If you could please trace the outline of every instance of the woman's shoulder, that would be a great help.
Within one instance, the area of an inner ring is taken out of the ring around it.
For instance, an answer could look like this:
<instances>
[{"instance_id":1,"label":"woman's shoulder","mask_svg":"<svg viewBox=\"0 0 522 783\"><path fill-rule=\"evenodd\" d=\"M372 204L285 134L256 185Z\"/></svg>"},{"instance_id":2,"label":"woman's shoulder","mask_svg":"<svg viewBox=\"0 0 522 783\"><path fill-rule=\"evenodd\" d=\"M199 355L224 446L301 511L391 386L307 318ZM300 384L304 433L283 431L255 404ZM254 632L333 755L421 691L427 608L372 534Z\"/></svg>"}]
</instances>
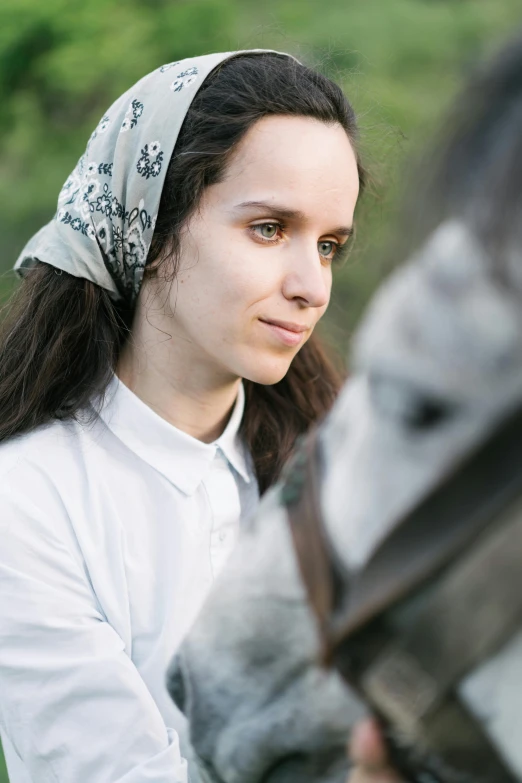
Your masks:
<instances>
[{"instance_id":1,"label":"woman's shoulder","mask_svg":"<svg viewBox=\"0 0 522 783\"><path fill-rule=\"evenodd\" d=\"M56 420L47 424L42 425L27 433L20 434L0 443L0 488L5 487L15 474L19 477L18 484L28 481L36 474L49 476L53 481L70 475L78 461L78 455L85 449L84 442L89 436L89 430L96 429L96 424L81 423L75 420Z\"/></svg>"},{"instance_id":2,"label":"woman's shoulder","mask_svg":"<svg viewBox=\"0 0 522 783\"><path fill-rule=\"evenodd\" d=\"M6 566L24 573L30 570L46 574L49 579L54 579L59 569L83 568L84 556L81 542L78 535L78 522L89 486L81 460L83 433L78 421L55 421L0 443L0 532L3 545L0 549L0 571Z\"/></svg>"},{"instance_id":3,"label":"woman's shoulder","mask_svg":"<svg viewBox=\"0 0 522 783\"><path fill-rule=\"evenodd\" d=\"M104 471L103 459L100 460L100 449L105 447L99 436L104 434L98 420L84 421L72 420L57 420L15 437L0 444L0 525L4 538L11 540L29 535L29 531L52 540L69 541L71 549L76 549L75 538L77 534L72 532L83 519L84 506L95 490L100 470Z\"/></svg>"}]
</instances>

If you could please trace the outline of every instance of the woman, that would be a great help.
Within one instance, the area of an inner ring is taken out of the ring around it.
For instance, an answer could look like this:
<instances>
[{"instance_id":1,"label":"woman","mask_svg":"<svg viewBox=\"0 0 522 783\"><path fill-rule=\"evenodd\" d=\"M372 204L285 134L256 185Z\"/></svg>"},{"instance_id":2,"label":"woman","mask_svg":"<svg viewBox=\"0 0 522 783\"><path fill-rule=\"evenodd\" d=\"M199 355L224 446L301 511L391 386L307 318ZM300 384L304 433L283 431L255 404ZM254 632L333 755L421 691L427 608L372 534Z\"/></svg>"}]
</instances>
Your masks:
<instances>
[{"instance_id":1,"label":"woman","mask_svg":"<svg viewBox=\"0 0 522 783\"><path fill-rule=\"evenodd\" d=\"M356 127L352 109L338 87L286 55L260 51L206 56L164 66L140 81L111 107L92 135L84 155L62 189L55 218L30 241L16 265L25 278L4 327L0 350L0 629L0 723L11 783L91 782L168 783L187 780L182 718L166 696L165 668L232 547L239 525L256 505L258 493L273 483L298 434L330 407L340 382L311 333L329 301L332 269L353 231L353 214L363 176L355 147Z\"/></svg>"},{"instance_id":2,"label":"woman","mask_svg":"<svg viewBox=\"0 0 522 783\"><path fill-rule=\"evenodd\" d=\"M491 259L495 277L499 284L519 298L522 287L521 267L522 153L522 43L520 36L502 48L493 60L478 67L461 94L443 127L443 134L430 158L422 161L418 186L411 189L412 200L407 211L408 243L407 253L414 252L441 223L449 219L462 220L481 244L484 254L476 263L483 263L484 258ZM350 743L350 754L356 766L348 783L401 783L402 779L390 767L382 737L375 722L368 720L356 728ZM505 662L493 659L489 665L492 683ZM494 688L487 682L484 692L490 693L490 701L496 711L502 712L494 697ZM507 737L513 736L513 727L506 720L505 729Z\"/></svg>"}]
</instances>

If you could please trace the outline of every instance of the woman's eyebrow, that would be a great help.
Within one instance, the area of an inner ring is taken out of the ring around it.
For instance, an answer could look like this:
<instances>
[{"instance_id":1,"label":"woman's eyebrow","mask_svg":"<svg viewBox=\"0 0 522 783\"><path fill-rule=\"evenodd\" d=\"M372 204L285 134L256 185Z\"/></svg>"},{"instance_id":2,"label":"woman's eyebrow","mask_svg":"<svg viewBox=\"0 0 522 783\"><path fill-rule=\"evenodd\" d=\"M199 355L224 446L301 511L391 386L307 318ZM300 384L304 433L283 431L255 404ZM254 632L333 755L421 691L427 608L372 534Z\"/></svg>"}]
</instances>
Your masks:
<instances>
[{"instance_id":1,"label":"woman's eyebrow","mask_svg":"<svg viewBox=\"0 0 522 783\"><path fill-rule=\"evenodd\" d=\"M352 237L354 233L354 229L353 225L348 227L339 227L332 230L331 233L338 234L342 236L344 236L348 238Z\"/></svg>"},{"instance_id":2,"label":"woman's eyebrow","mask_svg":"<svg viewBox=\"0 0 522 783\"><path fill-rule=\"evenodd\" d=\"M294 210L271 202L259 201L246 201L237 205L237 209L259 209L271 214L288 220L305 221L306 217L304 213L298 210Z\"/></svg>"},{"instance_id":3,"label":"woman's eyebrow","mask_svg":"<svg viewBox=\"0 0 522 783\"><path fill-rule=\"evenodd\" d=\"M306 216L302 211L290 209L286 207L269 202L261 201L246 201L237 205L236 209L259 209L284 220L290 220L306 222ZM342 236L351 237L354 231L353 226L342 226L331 230L327 233L334 233Z\"/></svg>"}]
</instances>

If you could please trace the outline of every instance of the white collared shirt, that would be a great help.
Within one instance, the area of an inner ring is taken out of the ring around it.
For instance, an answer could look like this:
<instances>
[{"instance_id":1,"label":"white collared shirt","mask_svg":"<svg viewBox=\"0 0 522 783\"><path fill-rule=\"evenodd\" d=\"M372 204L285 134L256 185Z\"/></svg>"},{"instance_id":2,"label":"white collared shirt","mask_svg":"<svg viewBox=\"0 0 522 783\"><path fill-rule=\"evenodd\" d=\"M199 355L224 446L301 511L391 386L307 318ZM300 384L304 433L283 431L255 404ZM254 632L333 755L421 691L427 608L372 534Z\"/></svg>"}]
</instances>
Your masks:
<instances>
[{"instance_id":1,"label":"white collared shirt","mask_svg":"<svg viewBox=\"0 0 522 783\"><path fill-rule=\"evenodd\" d=\"M237 434L245 401L242 387L226 430L213 444L206 444L172 427L114 378L105 403L91 423L57 422L0 445L0 727L11 783L186 783L187 767L179 740L185 720L170 700L165 687L166 668L234 544L240 522L256 508L258 492L249 457Z\"/></svg>"}]
</instances>

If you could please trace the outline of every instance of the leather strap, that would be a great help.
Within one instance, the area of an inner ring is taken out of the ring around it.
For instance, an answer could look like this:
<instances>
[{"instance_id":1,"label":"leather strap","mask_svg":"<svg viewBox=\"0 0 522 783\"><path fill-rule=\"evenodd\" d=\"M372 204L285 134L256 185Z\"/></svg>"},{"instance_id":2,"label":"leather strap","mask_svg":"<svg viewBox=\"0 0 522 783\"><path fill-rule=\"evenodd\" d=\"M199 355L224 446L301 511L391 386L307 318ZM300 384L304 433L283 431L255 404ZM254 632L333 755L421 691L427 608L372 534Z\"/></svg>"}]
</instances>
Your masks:
<instances>
[{"instance_id":1,"label":"leather strap","mask_svg":"<svg viewBox=\"0 0 522 783\"><path fill-rule=\"evenodd\" d=\"M282 491L301 575L318 622L325 662L332 661L351 685L359 689L394 729L394 747L416 747L424 761L429 760L428 775L418 781L516 783L480 728L455 697L452 689L464 674L492 654L518 628L522 615L522 571L520 560L522 537L522 503L516 500L522 493L522 409L507 419L470 457L466 457L412 512L398 522L357 579L344 572L328 542L320 508L318 485L319 461L317 435L315 431L302 442L286 476ZM386 623L397 608L439 575L452 561L451 569L437 587L412 630L395 635ZM458 772L458 768L474 771L472 779ZM435 755L427 753L428 748L439 750ZM343 606L342 597L348 597L348 606Z\"/></svg>"},{"instance_id":2,"label":"leather strap","mask_svg":"<svg viewBox=\"0 0 522 783\"><path fill-rule=\"evenodd\" d=\"M415 507L395 524L387 537L358 575L349 577L348 604L344 613L331 630L330 644L335 645L347 635L351 634L381 612L418 588L449 562L467 549L480 533L502 513L507 506L522 494L522 408L505 420L471 455L467 455L447 474L441 477L437 486Z\"/></svg>"},{"instance_id":3,"label":"leather strap","mask_svg":"<svg viewBox=\"0 0 522 783\"><path fill-rule=\"evenodd\" d=\"M319 502L317 454L317 429L312 429L307 436L298 442L295 455L289 464L283 479L282 499L287 509L287 515L297 561L303 582L306 588L309 602L317 620L322 638L326 639L334 604L334 587L331 556L325 536Z\"/></svg>"},{"instance_id":4,"label":"leather strap","mask_svg":"<svg viewBox=\"0 0 522 783\"><path fill-rule=\"evenodd\" d=\"M390 703L386 709L398 724L411 724L432 712L451 689L468 673L498 650L522 625L522 499L519 499L493 528L484 533L468 552L457 560L436 582L411 626L396 636L396 641L374 660L364 676L365 690L384 706L393 690L397 690L396 708ZM406 699L404 710L400 702L401 688L395 688L390 674L394 669L405 670L400 661L416 661L415 668L424 677L425 685L419 690L416 699Z\"/></svg>"},{"instance_id":5,"label":"leather strap","mask_svg":"<svg viewBox=\"0 0 522 783\"><path fill-rule=\"evenodd\" d=\"M522 620L522 499L518 499L494 526L481 536L468 553L458 559L435 583L418 613L405 629L389 633L391 639L369 664L360 677L360 689L379 714L384 717L408 746L428 749L434 771L444 763L444 780L458 780L457 770L465 769L475 781L513 782L517 779L510 774L478 725L455 696L457 686L463 677L499 649L520 627ZM393 613L388 614L388 626L393 627Z\"/></svg>"}]
</instances>

